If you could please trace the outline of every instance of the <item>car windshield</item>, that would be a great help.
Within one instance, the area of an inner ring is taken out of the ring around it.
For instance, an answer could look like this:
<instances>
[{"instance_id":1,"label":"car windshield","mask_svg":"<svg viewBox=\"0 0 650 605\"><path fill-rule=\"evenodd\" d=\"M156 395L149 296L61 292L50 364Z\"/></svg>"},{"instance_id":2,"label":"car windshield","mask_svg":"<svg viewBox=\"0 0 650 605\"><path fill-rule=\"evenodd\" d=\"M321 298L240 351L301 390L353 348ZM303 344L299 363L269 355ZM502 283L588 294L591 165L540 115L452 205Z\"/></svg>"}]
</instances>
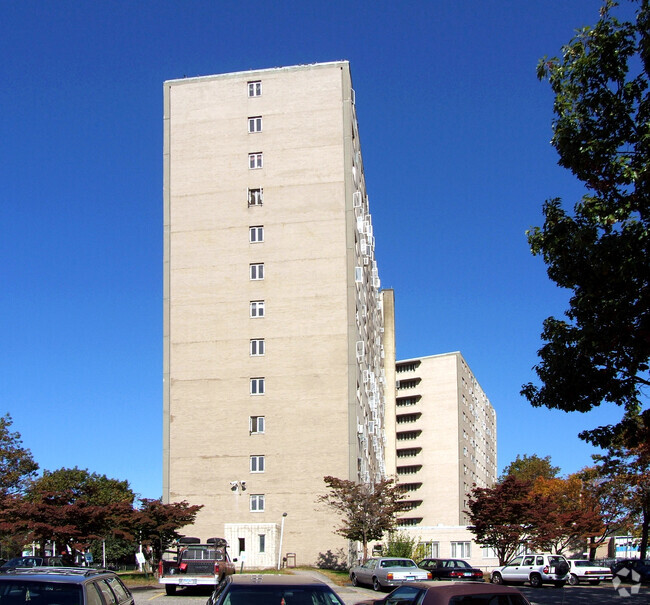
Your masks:
<instances>
[{"instance_id":1,"label":"car windshield","mask_svg":"<svg viewBox=\"0 0 650 605\"><path fill-rule=\"evenodd\" d=\"M15 578L0 581L0 605L82 605L82 590L80 585L63 583L47 582L39 582Z\"/></svg>"},{"instance_id":2,"label":"car windshield","mask_svg":"<svg viewBox=\"0 0 650 605\"><path fill-rule=\"evenodd\" d=\"M243 585L241 586L231 586L224 596L221 605L345 605L328 586L259 586Z\"/></svg>"},{"instance_id":3,"label":"car windshield","mask_svg":"<svg viewBox=\"0 0 650 605\"><path fill-rule=\"evenodd\" d=\"M395 560L382 560L380 565L382 568L393 567L417 567L413 561L408 559L399 559Z\"/></svg>"}]
</instances>

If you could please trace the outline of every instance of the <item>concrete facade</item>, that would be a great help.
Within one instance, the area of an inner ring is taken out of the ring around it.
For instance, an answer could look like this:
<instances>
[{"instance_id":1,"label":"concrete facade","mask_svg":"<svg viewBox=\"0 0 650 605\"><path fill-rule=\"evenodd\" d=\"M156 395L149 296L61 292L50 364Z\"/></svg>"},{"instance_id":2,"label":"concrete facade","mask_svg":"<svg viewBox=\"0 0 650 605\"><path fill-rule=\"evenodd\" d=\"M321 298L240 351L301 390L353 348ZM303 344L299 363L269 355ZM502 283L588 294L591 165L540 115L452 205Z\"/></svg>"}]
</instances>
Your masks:
<instances>
[{"instance_id":1,"label":"concrete facade","mask_svg":"<svg viewBox=\"0 0 650 605\"><path fill-rule=\"evenodd\" d=\"M325 490L324 475L370 483L386 475L386 446L394 438L385 434L385 422L394 422L394 339L392 291L381 292L348 62L337 62L168 81L164 85L164 320L163 500L204 504L194 526L183 531L201 538L225 536L235 557L245 552L247 567L271 566L291 552L297 564L313 564L322 552L347 550L347 543L333 533L340 520L315 502Z\"/></svg>"},{"instance_id":2,"label":"concrete facade","mask_svg":"<svg viewBox=\"0 0 650 605\"><path fill-rule=\"evenodd\" d=\"M496 413L461 354L451 353L397 361L396 367L397 386L396 409L397 452L396 467L399 483L408 486L412 510L402 516L402 526L466 525L468 521L465 511L468 491L475 485L485 487L493 484L497 477L496 454Z\"/></svg>"}]
</instances>

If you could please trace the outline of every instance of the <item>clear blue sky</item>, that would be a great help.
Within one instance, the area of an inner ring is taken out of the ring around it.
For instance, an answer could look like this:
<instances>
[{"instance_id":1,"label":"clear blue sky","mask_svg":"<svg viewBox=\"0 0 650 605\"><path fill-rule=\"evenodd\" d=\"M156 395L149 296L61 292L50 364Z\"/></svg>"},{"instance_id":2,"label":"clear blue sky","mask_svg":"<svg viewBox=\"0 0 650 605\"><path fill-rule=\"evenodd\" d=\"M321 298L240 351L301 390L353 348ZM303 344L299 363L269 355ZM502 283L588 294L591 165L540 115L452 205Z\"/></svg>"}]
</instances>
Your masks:
<instances>
[{"instance_id":1,"label":"clear blue sky","mask_svg":"<svg viewBox=\"0 0 650 605\"><path fill-rule=\"evenodd\" d=\"M17 0L0 3L0 225L0 343L0 413L8 412L43 470L77 466L128 481L144 498L161 496L162 368L162 83L166 79L346 59L351 65L382 287L395 288L398 357L403 358L461 350L497 411L499 470L520 454L549 455L565 474L587 465L594 450L576 437L580 430L619 419L620 410L609 406L587 416L534 409L518 394L523 383L532 379L543 318L563 311L568 296L547 279L543 262L529 254L524 230L541 222L542 201L559 195L570 205L582 194L579 183L559 166L550 142L553 97L547 84L536 81L537 58L558 53L576 28L596 22L600 0L447 0L404 2L121 1Z\"/></svg>"}]
</instances>

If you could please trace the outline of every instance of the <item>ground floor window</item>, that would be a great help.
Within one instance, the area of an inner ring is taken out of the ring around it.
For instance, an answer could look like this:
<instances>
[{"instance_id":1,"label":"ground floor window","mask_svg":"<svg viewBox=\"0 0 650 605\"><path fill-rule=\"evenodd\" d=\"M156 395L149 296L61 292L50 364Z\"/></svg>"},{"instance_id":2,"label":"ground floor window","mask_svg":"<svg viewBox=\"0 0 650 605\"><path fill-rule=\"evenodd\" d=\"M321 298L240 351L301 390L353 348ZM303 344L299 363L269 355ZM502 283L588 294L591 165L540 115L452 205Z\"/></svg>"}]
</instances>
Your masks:
<instances>
[{"instance_id":1,"label":"ground floor window","mask_svg":"<svg viewBox=\"0 0 650 605\"><path fill-rule=\"evenodd\" d=\"M451 557L456 558L471 558L471 542L451 542Z\"/></svg>"},{"instance_id":2,"label":"ground floor window","mask_svg":"<svg viewBox=\"0 0 650 605\"><path fill-rule=\"evenodd\" d=\"M259 552L261 553L265 553L265 538L266 538L265 534L260 534L258 535L259 541Z\"/></svg>"},{"instance_id":3,"label":"ground floor window","mask_svg":"<svg viewBox=\"0 0 650 605\"><path fill-rule=\"evenodd\" d=\"M430 542L420 542L420 546L422 547L424 553L423 556L427 558L439 558L439 542L435 541Z\"/></svg>"}]
</instances>

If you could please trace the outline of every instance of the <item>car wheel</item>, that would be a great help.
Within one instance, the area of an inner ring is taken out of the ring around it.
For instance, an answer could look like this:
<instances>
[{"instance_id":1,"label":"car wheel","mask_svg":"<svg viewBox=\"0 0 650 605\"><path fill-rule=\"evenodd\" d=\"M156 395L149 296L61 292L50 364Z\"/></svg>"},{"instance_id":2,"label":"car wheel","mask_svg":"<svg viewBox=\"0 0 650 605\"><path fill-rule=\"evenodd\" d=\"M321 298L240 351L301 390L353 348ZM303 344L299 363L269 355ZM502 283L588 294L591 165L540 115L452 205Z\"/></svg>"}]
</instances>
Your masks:
<instances>
[{"instance_id":1,"label":"car wheel","mask_svg":"<svg viewBox=\"0 0 650 605\"><path fill-rule=\"evenodd\" d=\"M599 585L600 583L600 581L598 580L594 580L589 582L590 585Z\"/></svg>"},{"instance_id":2,"label":"car wheel","mask_svg":"<svg viewBox=\"0 0 650 605\"><path fill-rule=\"evenodd\" d=\"M573 586L577 585L579 584L579 580L577 576L578 575L572 574L571 573L568 579L568 583Z\"/></svg>"},{"instance_id":3,"label":"car wheel","mask_svg":"<svg viewBox=\"0 0 650 605\"><path fill-rule=\"evenodd\" d=\"M491 576L491 583L498 584L504 584L501 574L497 572L494 572Z\"/></svg>"},{"instance_id":4,"label":"car wheel","mask_svg":"<svg viewBox=\"0 0 650 605\"><path fill-rule=\"evenodd\" d=\"M176 592L176 585L172 584L165 584L165 589L166 595L171 596L175 594Z\"/></svg>"},{"instance_id":5,"label":"car wheel","mask_svg":"<svg viewBox=\"0 0 650 605\"><path fill-rule=\"evenodd\" d=\"M382 590L382 586L379 581L375 576L372 581L372 585L374 590L376 591L380 591Z\"/></svg>"},{"instance_id":6,"label":"car wheel","mask_svg":"<svg viewBox=\"0 0 650 605\"><path fill-rule=\"evenodd\" d=\"M354 587L358 586L359 584L356 574L352 574L351 576L351 580Z\"/></svg>"},{"instance_id":7,"label":"car wheel","mask_svg":"<svg viewBox=\"0 0 650 605\"><path fill-rule=\"evenodd\" d=\"M538 574L532 574L530 577L529 582L530 580L530 585L534 588L538 588L542 586L542 579L540 575Z\"/></svg>"}]
</instances>

